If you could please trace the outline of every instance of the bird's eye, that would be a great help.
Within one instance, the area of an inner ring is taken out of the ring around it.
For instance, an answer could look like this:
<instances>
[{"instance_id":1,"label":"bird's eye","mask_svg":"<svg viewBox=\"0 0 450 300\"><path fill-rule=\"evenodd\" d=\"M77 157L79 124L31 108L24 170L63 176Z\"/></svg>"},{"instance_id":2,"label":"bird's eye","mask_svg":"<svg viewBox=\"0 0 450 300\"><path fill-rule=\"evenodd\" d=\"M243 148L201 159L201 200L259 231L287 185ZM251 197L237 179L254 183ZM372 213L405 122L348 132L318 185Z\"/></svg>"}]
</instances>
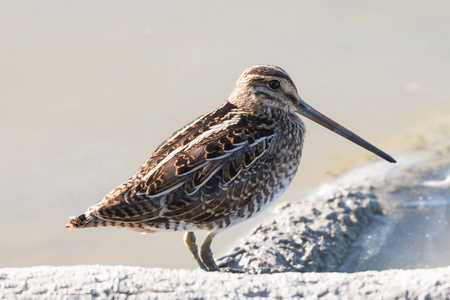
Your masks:
<instances>
[{"instance_id":1,"label":"bird's eye","mask_svg":"<svg viewBox=\"0 0 450 300\"><path fill-rule=\"evenodd\" d=\"M268 84L271 89L275 90L279 88L280 88L280 82L277 80L271 80Z\"/></svg>"}]
</instances>

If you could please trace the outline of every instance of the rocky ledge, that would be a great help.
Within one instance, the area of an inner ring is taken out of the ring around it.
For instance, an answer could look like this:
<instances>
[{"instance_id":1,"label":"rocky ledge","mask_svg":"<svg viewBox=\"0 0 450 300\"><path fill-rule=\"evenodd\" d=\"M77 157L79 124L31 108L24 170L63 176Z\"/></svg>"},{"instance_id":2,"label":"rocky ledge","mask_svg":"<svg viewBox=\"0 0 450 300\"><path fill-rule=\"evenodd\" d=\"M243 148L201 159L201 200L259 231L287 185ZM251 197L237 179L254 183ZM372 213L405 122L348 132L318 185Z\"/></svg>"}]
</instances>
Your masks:
<instances>
[{"instance_id":1,"label":"rocky ledge","mask_svg":"<svg viewBox=\"0 0 450 300\"><path fill-rule=\"evenodd\" d=\"M289 299L303 297L313 299L333 299L337 298L350 299L446 299L450 293L450 268L444 268L420 270L394 270L378 272L346 273L284 273L255 275L223 273L209 273L199 270L177 270L135 267L86 265L87 266L60 267L40 266L41 267L5 269L0 271L1 298L15 299L19 298L30 299L142 299L221 299L225 298L238 299L250 298Z\"/></svg>"},{"instance_id":2,"label":"rocky ledge","mask_svg":"<svg viewBox=\"0 0 450 300\"><path fill-rule=\"evenodd\" d=\"M389 165L382 161L356 169L328 184L324 184L301 201L282 204L275 207L277 211L273 220L267 224L259 226L225 257L219 260L219 266L254 274L288 272L326 272L343 271L342 265L351 253L355 259L355 242L361 246L365 241L357 241L361 234L374 222L378 225L370 227L373 236L379 235L377 243L381 245L388 236L383 236L375 231L381 228L391 231L388 227L395 227L398 216L387 216L398 208L406 207L412 210L425 210L428 206L427 200L439 199L450 202L450 154L445 156L433 154L426 155L422 153L401 156L397 165ZM426 199L413 207L407 207L409 202L418 199ZM449 221L444 218L441 228Z\"/></svg>"}]
</instances>

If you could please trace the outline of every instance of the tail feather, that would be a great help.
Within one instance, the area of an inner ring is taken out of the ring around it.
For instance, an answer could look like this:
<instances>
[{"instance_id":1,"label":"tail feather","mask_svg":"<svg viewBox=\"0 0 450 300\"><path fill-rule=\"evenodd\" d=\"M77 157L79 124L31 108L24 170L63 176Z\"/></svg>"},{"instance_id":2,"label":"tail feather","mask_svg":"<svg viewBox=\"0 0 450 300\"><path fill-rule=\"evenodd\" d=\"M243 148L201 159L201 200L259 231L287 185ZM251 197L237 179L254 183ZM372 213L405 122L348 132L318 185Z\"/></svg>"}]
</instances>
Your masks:
<instances>
[{"instance_id":1,"label":"tail feather","mask_svg":"<svg viewBox=\"0 0 450 300\"><path fill-rule=\"evenodd\" d=\"M65 226L70 230L72 230L90 227L97 227L98 225L97 218L96 218L91 215L86 217L86 213L76 217L70 217L71 219L69 223Z\"/></svg>"},{"instance_id":2,"label":"tail feather","mask_svg":"<svg viewBox=\"0 0 450 300\"><path fill-rule=\"evenodd\" d=\"M68 217L71 219L66 226L69 230L73 230L85 228L100 227L120 227L125 228L139 232L144 233L150 233L156 231L150 228L144 223L134 222L119 222L108 220L104 220L97 217L93 215L91 211L89 211L77 217Z\"/></svg>"}]
</instances>

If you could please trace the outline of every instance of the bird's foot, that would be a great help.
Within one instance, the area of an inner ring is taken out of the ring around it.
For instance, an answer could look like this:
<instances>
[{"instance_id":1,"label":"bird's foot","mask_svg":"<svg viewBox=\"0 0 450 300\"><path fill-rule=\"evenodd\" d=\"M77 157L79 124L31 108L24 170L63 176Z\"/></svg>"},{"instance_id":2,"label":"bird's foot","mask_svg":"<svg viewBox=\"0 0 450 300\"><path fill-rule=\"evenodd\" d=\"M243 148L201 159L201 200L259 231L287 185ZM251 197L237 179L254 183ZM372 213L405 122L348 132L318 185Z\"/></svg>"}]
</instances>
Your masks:
<instances>
[{"instance_id":1,"label":"bird's foot","mask_svg":"<svg viewBox=\"0 0 450 300\"><path fill-rule=\"evenodd\" d=\"M233 261L237 256L246 252L246 250L242 248L238 248L238 249L229 254L226 255L221 257L217 260L218 262L218 266L221 268L223 268Z\"/></svg>"},{"instance_id":2,"label":"bird's foot","mask_svg":"<svg viewBox=\"0 0 450 300\"><path fill-rule=\"evenodd\" d=\"M245 273L245 271L241 269L231 267L227 267L237 256L242 254L246 252L246 250L242 248L239 248L234 251L222 257L217 260L218 261L217 265L218 265L221 271L229 273Z\"/></svg>"}]
</instances>

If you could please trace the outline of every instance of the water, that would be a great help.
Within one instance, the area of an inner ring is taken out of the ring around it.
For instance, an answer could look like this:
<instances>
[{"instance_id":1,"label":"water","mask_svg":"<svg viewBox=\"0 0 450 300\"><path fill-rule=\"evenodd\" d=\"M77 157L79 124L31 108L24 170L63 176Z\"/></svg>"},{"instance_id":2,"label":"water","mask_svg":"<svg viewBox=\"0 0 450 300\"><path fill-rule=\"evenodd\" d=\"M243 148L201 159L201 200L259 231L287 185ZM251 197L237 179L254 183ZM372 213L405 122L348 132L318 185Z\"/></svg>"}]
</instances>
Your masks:
<instances>
[{"instance_id":1,"label":"water","mask_svg":"<svg viewBox=\"0 0 450 300\"><path fill-rule=\"evenodd\" d=\"M406 193L410 196L406 198L399 196L395 200L384 203L386 214L377 218L363 233L352 247L351 254L341 267L339 271L350 272L373 270L429 268L450 265L450 231L448 230L450 221L450 185L447 174L450 174L450 169L439 173L436 180L428 180L416 183L417 187L411 187L411 190L418 189L419 195L412 199L410 191Z\"/></svg>"},{"instance_id":2,"label":"water","mask_svg":"<svg viewBox=\"0 0 450 300\"><path fill-rule=\"evenodd\" d=\"M435 110L443 111L448 99L445 94L449 78L448 41L445 31L450 22L445 8L435 3L432 10L426 3L408 6L390 3L388 9L368 3L343 8L341 4L305 3L282 5L277 3L237 2L226 5L178 1L154 3L115 4L101 1L87 5L78 1L69 1L62 4L52 1L27 2L1 1L0 6L0 70L0 134L2 138L0 180L2 195L0 199L0 267L41 265L116 264L182 268L195 267L195 262L184 246L181 233L142 235L122 229L100 229L69 232L64 228L69 216L81 213L130 176L168 135L196 117L218 106L229 94L240 73L249 66L264 63L280 65L291 74L303 98L313 106L387 151L398 148L399 131L423 120L433 119ZM281 201L298 199L313 187L374 156L326 130L307 121L308 131L300 173ZM217 257L259 222L269 217L270 212L220 234L212 244ZM410 144L410 137L401 143Z\"/></svg>"}]
</instances>

